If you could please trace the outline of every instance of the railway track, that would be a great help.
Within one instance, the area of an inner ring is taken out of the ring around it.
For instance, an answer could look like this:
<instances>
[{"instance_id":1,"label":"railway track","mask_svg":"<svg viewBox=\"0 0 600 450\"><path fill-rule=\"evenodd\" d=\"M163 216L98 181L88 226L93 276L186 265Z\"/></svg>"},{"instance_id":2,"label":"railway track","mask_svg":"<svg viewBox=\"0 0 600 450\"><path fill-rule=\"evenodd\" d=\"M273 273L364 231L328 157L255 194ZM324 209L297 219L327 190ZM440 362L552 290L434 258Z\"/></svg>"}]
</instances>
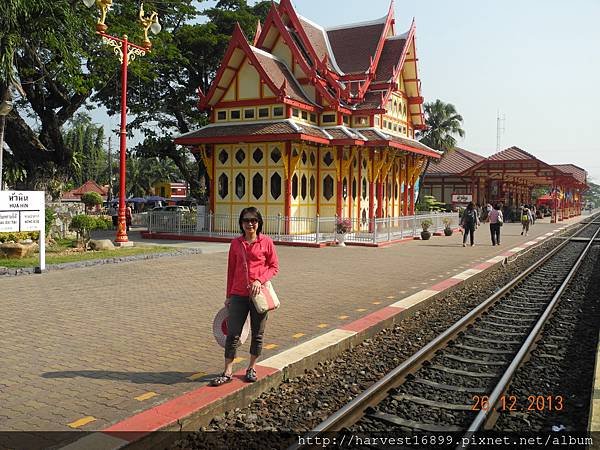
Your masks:
<instances>
[{"instance_id":1,"label":"railway track","mask_svg":"<svg viewBox=\"0 0 600 450\"><path fill-rule=\"evenodd\" d=\"M343 430L358 434L398 431L409 433L453 432L463 436L462 442L469 442L474 433L492 428L499 412L511 407L504 395L516 371L532 350L542 329L594 242L600 236L600 215L587 220L583 227L508 284L504 286L459 321L311 431L304 436L314 438L329 432ZM315 442L309 438L291 446L288 450L311 447L300 443ZM561 399L545 399L551 402Z\"/></svg>"}]
</instances>

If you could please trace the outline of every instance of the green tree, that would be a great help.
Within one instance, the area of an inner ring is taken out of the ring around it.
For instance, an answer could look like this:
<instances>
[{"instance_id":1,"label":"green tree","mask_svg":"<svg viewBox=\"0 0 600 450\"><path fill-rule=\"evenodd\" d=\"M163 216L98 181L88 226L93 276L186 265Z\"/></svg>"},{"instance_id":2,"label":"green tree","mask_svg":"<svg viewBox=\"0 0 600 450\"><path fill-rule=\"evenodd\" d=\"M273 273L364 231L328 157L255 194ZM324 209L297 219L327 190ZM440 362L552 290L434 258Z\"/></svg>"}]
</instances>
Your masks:
<instances>
[{"instance_id":1,"label":"green tree","mask_svg":"<svg viewBox=\"0 0 600 450\"><path fill-rule=\"evenodd\" d=\"M445 153L453 149L456 145L456 141L455 134L463 138L466 132L461 128L463 120L462 115L458 114L455 106L449 103L445 103L438 99L434 102L425 103L424 107L427 129L419 134L418 140L431 148ZM425 175L431 161L429 158L425 167L420 176L419 183L419 188L424 184ZM419 189L419 197L422 189ZM417 203L420 201L417 197Z\"/></svg>"},{"instance_id":2,"label":"green tree","mask_svg":"<svg viewBox=\"0 0 600 450\"><path fill-rule=\"evenodd\" d=\"M596 208L600 206L600 185L592 182L589 179L587 183L589 187L587 191L583 195L583 199L585 203L592 203Z\"/></svg>"},{"instance_id":3,"label":"green tree","mask_svg":"<svg viewBox=\"0 0 600 450\"><path fill-rule=\"evenodd\" d=\"M89 107L91 102L102 101L98 96L115 80L119 79L120 64L110 47L104 45L93 29L98 12L95 8L87 9L80 0L39 0L9 0L0 3L0 87L4 93L11 79L17 79L23 87L23 95L16 103L15 108L6 121L6 141L11 151L7 156L12 166L23 168L16 187L38 188L45 187L50 180L67 180L75 157L75 151L65 143L61 128L83 106ZM160 41L171 42L171 30L198 16L193 0L174 0L169 2L160 2L158 10L165 32L153 40L157 51L132 63L130 67L150 79L154 76L150 62L162 46ZM137 22L138 2L122 1L114 4L107 20L110 33L119 36L127 33L136 43L141 40L142 31ZM120 92L114 88L110 96L119 98Z\"/></svg>"},{"instance_id":4,"label":"green tree","mask_svg":"<svg viewBox=\"0 0 600 450\"><path fill-rule=\"evenodd\" d=\"M65 144L69 146L73 152L73 158L71 162L71 181L78 186L89 180L93 180L102 185L108 183L108 177L104 169L107 167L107 154L104 148L104 128L93 124L89 115L84 113L80 113L75 115L71 122L71 128L67 130L64 136Z\"/></svg>"},{"instance_id":5,"label":"green tree","mask_svg":"<svg viewBox=\"0 0 600 450\"><path fill-rule=\"evenodd\" d=\"M85 214L81 214L73 217L70 223L69 229L77 232L77 239L78 243L82 240L83 248L87 249L90 238L91 231L102 229L107 229L110 224L110 219L102 216L89 216Z\"/></svg>"},{"instance_id":6,"label":"green tree","mask_svg":"<svg viewBox=\"0 0 600 450\"><path fill-rule=\"evenodd\" d=\"M85 204L86 214L89 209L102 204L102 197L96 192L85 192L81 197L81 201Z\"/></svg>"}]
</instances>

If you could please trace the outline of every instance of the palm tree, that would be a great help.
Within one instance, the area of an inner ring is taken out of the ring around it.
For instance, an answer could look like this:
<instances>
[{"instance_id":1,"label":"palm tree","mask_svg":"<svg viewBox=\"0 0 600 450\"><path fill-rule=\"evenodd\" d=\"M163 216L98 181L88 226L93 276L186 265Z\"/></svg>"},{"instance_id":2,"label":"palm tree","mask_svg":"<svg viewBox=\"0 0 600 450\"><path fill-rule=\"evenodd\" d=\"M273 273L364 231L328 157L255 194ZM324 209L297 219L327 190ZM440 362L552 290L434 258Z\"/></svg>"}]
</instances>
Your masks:
<instances>
[{"instance_id":1,"label":"palm tree","mask_svg":"<svg viewBox=\"0 0 600 450\"><path fill-rule=\"evenodd\" d=\"M433 149L440 151L444 154L456 146L455 134L461 137L465 137L465 131L461 128L463 120L462 116L457 113L455 106L449 103L445 103L438 99L435 102L425 103L424 107L426 118L426 124L428 128L420 134L419 141ZM417 200L418 203L422 189L423 182L431 160L429 158L419 180L419 190Z\"/></svg>"}]
</instances>

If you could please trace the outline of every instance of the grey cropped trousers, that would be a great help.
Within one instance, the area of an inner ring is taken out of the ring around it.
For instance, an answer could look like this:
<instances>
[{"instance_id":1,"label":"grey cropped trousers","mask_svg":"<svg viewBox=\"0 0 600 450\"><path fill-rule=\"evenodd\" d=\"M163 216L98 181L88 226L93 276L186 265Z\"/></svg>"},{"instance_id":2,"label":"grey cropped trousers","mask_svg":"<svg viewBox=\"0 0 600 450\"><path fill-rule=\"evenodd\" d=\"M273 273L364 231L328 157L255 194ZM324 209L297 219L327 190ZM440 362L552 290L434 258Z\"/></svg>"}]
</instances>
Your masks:
<instances>
[{"instance_id":1,"label":"grey cropped trousers","mask_svg":"<svg viewBox=\"0 0 600 450\"><path fill-rule=\"evenodd\" d=\"M251 339L250 354L254 356L260 356L262 349L264 332L268 315L268 311L262 314L258 313L251 299L247 297L232 295L230 299L229 310L229 315L227 321L227 330L228 330L225 347L225 358L230 359L234 359L238 348L240 344L240 337L243 326L250 312L251 330Z\"/></svg>"}]
</instances>

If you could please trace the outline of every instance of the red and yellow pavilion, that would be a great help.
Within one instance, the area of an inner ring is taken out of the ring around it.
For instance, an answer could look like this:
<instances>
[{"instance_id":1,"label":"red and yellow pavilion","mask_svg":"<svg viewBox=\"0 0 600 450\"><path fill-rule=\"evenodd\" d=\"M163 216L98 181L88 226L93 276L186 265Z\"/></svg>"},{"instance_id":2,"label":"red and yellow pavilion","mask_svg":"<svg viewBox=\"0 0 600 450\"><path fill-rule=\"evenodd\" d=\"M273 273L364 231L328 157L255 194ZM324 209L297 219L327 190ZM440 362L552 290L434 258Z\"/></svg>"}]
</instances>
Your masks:
<instances>
[{"instance_id":1,"label":"red and yellow pavilion","mask_svg":"<svg viewBox=\"0 0 600 450\"><path fill-rule=\"evenodd\" d=\"M392 5L385 17L368 22L324 28L297 14L289 0L282 0L278 5L273 3L264 25L259 26L251 46L238 25L214 80L207 94L200 92L199 108L209 111L210 124L198 130L180 136L174 141L201 154L210 178L210 210L219 215L237 216L243 207L255 204L266 216L305 217L347 217L365 223L375 218L414 214L414 186L428 158L439 159L440 153L414 140L416 131L425 127L415 41L415 23L403 34L395 35L395 22Z\"/></svg>"}]
</instances>

